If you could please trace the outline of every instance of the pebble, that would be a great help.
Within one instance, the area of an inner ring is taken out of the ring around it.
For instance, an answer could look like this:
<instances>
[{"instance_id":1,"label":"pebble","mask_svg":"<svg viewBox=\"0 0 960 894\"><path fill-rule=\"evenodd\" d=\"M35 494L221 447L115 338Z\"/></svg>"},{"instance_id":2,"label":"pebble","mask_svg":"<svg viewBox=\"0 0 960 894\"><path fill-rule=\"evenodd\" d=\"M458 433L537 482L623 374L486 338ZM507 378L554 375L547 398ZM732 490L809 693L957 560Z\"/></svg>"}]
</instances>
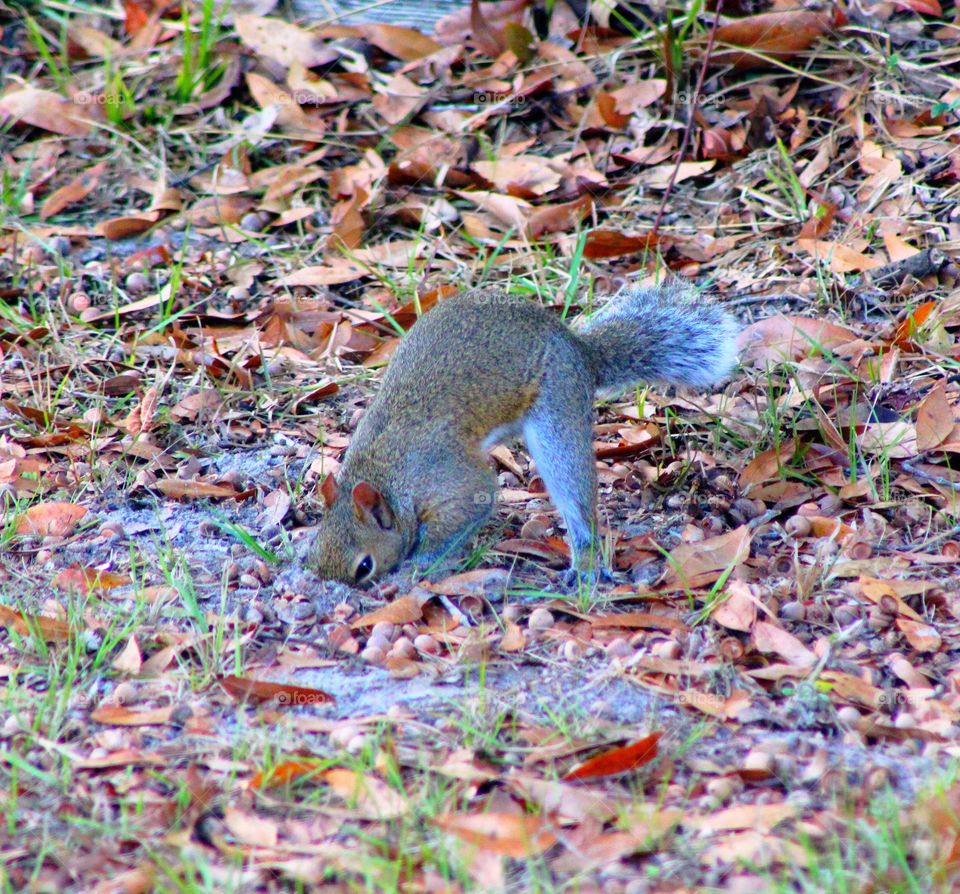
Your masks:
<instances>
[{"instance_id":1,"label":"pebble","mask_svg":"<svg viewBox=\"0 0 960 894\"><path fill-rule=\"evenodd\" d=\"M412 659L417 656L417 651L411 639L405 636L401 636L394 643L390 651L390 657L395 657Z\"/></svg>"},{"instance_id":2,"label":"pebble","mask_svg":"<svg viewBox=\"0 0 960 894\"><path fill-rule=\"evenodd\" d=\"M244 612L243 618L245 622L256 624L262 623L264 619L263 613L254 605L248 605Z\"/></svg>"},{"instance_id":3,"label":"pebble","mask_svg":"<svg viewBox=\"0 0 960 894\"><path fill-rule=\"evenodd\" d=\"M226 298L232 301L240 302L244 302L248 300L250 296L250 293L248 289L244 287L235 285L228 289L225 294Z\"/></svg>"},{"instance_id":4,"label":"pebble","mask_svg":"<svg viewBox=\"0 0 960 894\"><path fill-rule=\"evenodd\" d=\"M861 716L859 710L852 706L844 706L837 710L837 718L840 723L846 726L855 727Z\"/></svg>"},{"instance_id":5,"label":"pebble","mask_svg":"<svg viewBox=\"0 0 960 894\"><path fill-rule=\"evenodd\" d=\"M138 695L137 687L132 683L127 681L123 681L116 686L113 691L106 699L106 703L120 706L133 704L137 701Z\"/></svg>"},{"instance_id":6,"label":"pebble","mask_svg":"<svg viewBox=\"0 0 960 894\"><path fill-rule=\"evenodd\" d=\"M738 786L739 779L736 777L721 777L708 780L706 787L707 792L721 803L729 799L738 792L742 785Z\"/></svg>"},{"instance_id":7,"label":"pebble","mask_svg":"<svg viewBox=\"0 0 960 894\"><path fill-rule=\"evenodd\" d=\"M100 531L102 536L111 539L118 539L126 536L125 530L122 524L118 521L108 521L102 525Z\"/></svg>"},{"instance_id":8,"label":"pebble","mask_svg":"<svg viewBox=\"0 0 960 894\"><path fill-rule=\"evenodd\" d=\"M516 623L522 618L522 608L519 604L510 603L505 605L502 611L502 616L505 621Z\"/></svg>"},{"instance_id":9,"label":"pebble","mask_svg":"<svg viewBox=\"0 0 960 894\"><path fill-rule=\"evenodd\" d=\"M337 727L330 732L329 736L330 744L337 748L344 748L348 742L359 734L359 729L355 726L345 722L342 726Z\"/></svg>"},{"instance_id":10,"label":"pebble","mask_svg":"<svg viewBox=\"0 0 960 894\"><path fill-rule=\"evenodd\" d=\"M440 645L432 635L426 634L420 634L415 639L413 644L417 651L421 653L434 655L439 653L440 649Z\"/></svg>"},{"instance_id":11,"label":"pebble","mask_svg":"<svg viewBox=\"0 0 960 894\"><path fill-rule=\"evenodd\" d=\"M383 648L377 645L368 645L361 653L361 657L363 661L369 664L379 665L383 664L386 659L386 653Z\"/></svg>"},{"instance_id":12,"label":"pebble","mask_svg":"<svg viewBox=\"0 0 960 894\"><path fill-rule=\"evenodd\" d=\"M150 286L149 278L142 272L138 271L134 271L127 276L125 280L125 287L130 293L139 294L148 290Z\"/></svg>"},{"instance_id":13,"label":"pebble","mask_svg":"<svg viewBox=\"0 0 960 894\"><path fill-rule=\"evenodd\" d=\"M549 628L553 626L555 621L553 614L548 609L542 608L536 608L530 615L528 619L528 627L533 630L540 630Z\"/></svg>"},{"instance_id":14,"label":"pebble","mask_svg":"<svg viewBox=\"0 0 960 894\"><path fill-rule=\"evenodd\" d=\"M378 649L385 654L390 651L392 645L391 641L386 638L381 634L377 633L373 633L368 639L367 644L367 648L371 648Z\"/></svg>"},{"instance_id":15,"label":"pebble","mask_svg":"<svg viewBox=\"0 0 960 894\"><path fill-rule=\"evenodd\" d=\"M626 658L633 655L634 651L630 646L626 639L619 637L611 641L606 647L606 652L609 658Z\"/></svg>"},{"instance_id":16,"label":"pebble","mask_svg":"<svg viewBox=\"0 0 960 894\"><path fill-rule=\"evenodd\" d=\"M381 636L387 643L391 643L398 637L399 632L395 624L389 622L381 621L374 625L371 632L371 638Z\"/></svg>"},{"instance_id":17,"label":"pebble","mask_svg":"<svg viewBox=\"0 0 960 894\"><path fill-rule=\"evenodd\" d=\"M264 226L264 222L261 216L258 212L251 212L246 214L241 218L240 223L241 229L251 232L260 232Z\"/></svg>"},{"instance_id":18,"label":"pebble","mask_svg":"<svg viewBox=\"0 0 960 894\"><path fill-rule=\"evenodd\" d=\"M679 642L672 640L661 640L653 645L651 651L655 656L666 659L674 660L679 659L682 655L682 648Z\"/></svg>"},{"instance_id":19,"label":"pebble","mask_svg":"<svg viewBox=\"0 0 960 894\"><path fill-rule=\"evenodd\" d=\"M795 621L802 621L805 617L806 613L805 608L802 602L794 600L786 603L780 608L780 616L786 620Z\"/></svg>"},{"instance_id":20,"label":"pebble","mask_svg":"<svg viewBox=\"0 0 960 894\"><path fill-rule=\"evenodd\" d=\"M764 771L768 772L772 771L774 763L773 755L764 751L754 750L748 753L744 759L743 768L747 770Z\"/></svg>"}]
</instances>

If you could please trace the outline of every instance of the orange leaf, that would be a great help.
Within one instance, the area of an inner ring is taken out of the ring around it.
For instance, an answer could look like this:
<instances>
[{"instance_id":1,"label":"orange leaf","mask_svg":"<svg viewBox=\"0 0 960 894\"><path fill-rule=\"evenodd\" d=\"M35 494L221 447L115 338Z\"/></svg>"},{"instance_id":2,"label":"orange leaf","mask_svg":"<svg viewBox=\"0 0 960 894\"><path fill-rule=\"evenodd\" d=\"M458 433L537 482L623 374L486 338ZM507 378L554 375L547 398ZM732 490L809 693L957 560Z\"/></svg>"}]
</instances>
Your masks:
<instances>
[{"instance_id":1,"label":"orange leaf","mask_svg":"<svg viewBox=\"0 0 960 894\"><path fill-rule=\"evenodd\" d=\"M131 726L163 725L168 722L173 711L173 705L153 709L139 710L120 705L106 705L91 712L91 719L96 722L108 725Z\"/></svg>"},{"instance_id":2,"label":"orange leaf","mask_svg":"<svg viewBox=\"0 0 960 894\"><path fill-rule=\"evenodd\" d=\"M93 568L86 568L75 565L60 572L53 583L59 588L67 591L100 592L129 585L133 582L128 575L121 575Z\"/></svg>"},{"instance_id":3,"label":"orange leaf","mask_svg":"<svg viewBox=\"0 0 960 894\"><path fill-rule=\"evenodd\" d=\"M38 504L29 508L17 524L15 533L43 536L51 536L62 537L67 535L73 530L77 523L87 512L86 508L72 503L52 501Z\"/></svg>"},{"instance_id":4,"label":"orange leaf","mask_svg":"<svg viewBox=\"0 0 960 894\"><path fill-rule=\"evenodd\" d=\"M320 768L319 762L286 761L276 766L270 771L260 771L253 778L250 784L253 789L259 789L265 786L279 786L287 784L302 776L317 772Z\"/></svg>"},{"instance_id":5,"label":"orange leaf","mask_svg":"<svg viewBox=\"0 0 960 894\"><path fill-rule=\"evenodd\" d=\"M440 829L478 847L501 855L522 859L542 852L553 846L557 839L542 817L506 813L482 813L463 815L445 814L434 820Z\"/></svg>"},{"instance_id":6,"label":"orange leaf","mask_svg":"<svg viewBox=\"0 0 960 894\"><path fill-rule=\"evenodd\" d=\"M41 207L40 217L43 221L58 213L66 207L81 200L91 193L96 187L102 174L106 170L107 162L101 162L94 165L66 185L55 191L48 196Z\"/></svg>"},{"instance_id":7,"label":"orange leaf","mask_svg":"<svg viewBox=\"0 0 960 894\"><path fill-rule=\"evenodd\" d=\"M402 624L411 623L418 620L423 616L421 599L413 595L408 595L397 599L361 617L350 625L352 629L371 627L380 622L386 622L394 624Z\"/></svg>"},{"instance_id":8,"label":"orange leaf","mask_svg":"<svg viewBox=\"0 0 960 894\"><path fill-rule=\"evenodd\" d=\"M566 774L563 778L565 782L580 779L590 779L614 775L632 770L653 760L658 755L658 744L663 732L657 731L632 744L611 749L585 761Z\"/></svg>"},{"instance_id":9,"label":"orange leaf","mask_svg":"<svg viewBox=\"0 0 960 894\"><path fill-rule=\"evenodd\" d=\"M917 331L924 323L939 303L935 301L928 301L919 305L912 314L899 324L894 339L895 344L902 347L913 339Z\"/></svg>"},{"instance_id":10,"label":"orange leaf","mask_svg":"<svg viewBox=\"0 0 960 894\"><path fill-rule=\"evenodd\" d=\"M67 640L70 634L70 626L64 621L47 616L27 616L4 605L0 605L0 622L9 628L16 630L21 636L28 636L32 630L37 630L46 642L57 642Z\"/></svg>"}]
</instances>

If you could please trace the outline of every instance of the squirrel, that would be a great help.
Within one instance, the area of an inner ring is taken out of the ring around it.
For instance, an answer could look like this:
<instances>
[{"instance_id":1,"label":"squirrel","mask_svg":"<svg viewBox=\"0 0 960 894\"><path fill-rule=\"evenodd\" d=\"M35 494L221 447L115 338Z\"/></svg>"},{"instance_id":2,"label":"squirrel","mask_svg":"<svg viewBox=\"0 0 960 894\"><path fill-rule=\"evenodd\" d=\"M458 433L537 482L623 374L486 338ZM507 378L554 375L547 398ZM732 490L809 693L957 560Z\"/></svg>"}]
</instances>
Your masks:
<instances>
[{"instance_id":1,"label":"squirrel","mask_svg":"<svg viewBox=\"0 0 960 894\"><path fill-rule=\"evenodd\" d=\"M646 381L706 387L728 376L736 361L736 325L733 316L673 279L657 288L626 287L574 329L537 303L490 287L463 292L436 305L414 324L393 355L376 398L362 416L336 479L328 474L319 489L326 506L307 562L320 576L360 586L386 574L412 556L427 565L462 545L489 518L499 484L487 456L488 448L521 435L554 504L566 526L571 549L571 575L595 574L599 564L594 540L597 474L592 442L594 396L611 395Z\"/></svg>"}]
</instances>

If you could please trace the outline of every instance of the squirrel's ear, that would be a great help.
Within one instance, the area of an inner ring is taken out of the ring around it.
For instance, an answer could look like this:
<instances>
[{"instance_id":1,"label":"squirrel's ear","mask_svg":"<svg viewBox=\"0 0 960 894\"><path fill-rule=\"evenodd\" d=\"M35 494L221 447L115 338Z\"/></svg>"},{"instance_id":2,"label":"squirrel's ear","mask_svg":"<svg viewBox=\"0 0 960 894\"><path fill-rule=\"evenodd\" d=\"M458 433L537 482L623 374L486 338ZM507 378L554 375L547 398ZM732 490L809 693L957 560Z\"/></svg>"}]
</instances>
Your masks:
<instances>
[{"instance_id":1,"label":"squirrel's ear","mask_svg":"<svg viewBox=\"0 0 960 894\"><path fill-rule=\"evenodd\" d=\"M383 529L391 529L394 523L393 515L386 501L380 492L368 482L362 481L353 488L352 495L355 512L359 520L373 521Z\"/></svg>"},{"instance_id":2,"label":"squirrel's ear","mask_svg":"<svg viewBox=\"0 0 960 894\"><path fill-rule=\"evenodd\" d=\"M325 504L326 508L331 508L336 500L338 493L338 487L333 473L328 473L321 485L320 492Z\"/></svg>"}]
</instances>

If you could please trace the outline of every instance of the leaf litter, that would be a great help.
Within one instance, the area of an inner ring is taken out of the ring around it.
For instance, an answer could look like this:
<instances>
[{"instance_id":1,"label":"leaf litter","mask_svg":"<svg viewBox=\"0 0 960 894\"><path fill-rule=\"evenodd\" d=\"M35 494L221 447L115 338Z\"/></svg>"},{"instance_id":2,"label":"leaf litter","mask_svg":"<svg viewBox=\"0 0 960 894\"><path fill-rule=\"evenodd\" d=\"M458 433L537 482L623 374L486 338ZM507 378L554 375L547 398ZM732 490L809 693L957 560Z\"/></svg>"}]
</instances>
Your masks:
<instances>
[{"instance_id":1,"label":"leaf litter","mask_svg":"<svg viewBox=\"0 0 960 894\"><path fill-rule=\"evenodd\" d=\"M0 490L5 506L0 558L0 670L6 686L1 771L9 793L3 879L13 889L151 891L209 871L245 891L292 885L431 890L521 889L551 883L607 891L802 890L820 854L838 854L837 889L950 890L956 882L959 790L950 778L960 727L960 532L955 458L960 449L955 201L958 88L944 60L959 36L953 13L930 1L799 10L782 3L643 19L558 2L547 17L518 0L473 4L424 34L403 25L288 21L273 7L221 17L212 5L127 0L108 11L43 2L2 28L0 288ZM367 594L320 583L301 568L327 474L336 471L354 425L402 333L433 304L462 287L492 281L573 315L625 281L650 282L665 269L709 287L742 316L741 369L715 395L645 392L601 407L595 429L604 535L618 581L574 595L556 582L567 549L542 485L521 449L497 449L502 506L464 561L421 581L404 572ZM872 832L884 824L907 830L914 849L897 861Z\"/></svg>"}]
</instances>

